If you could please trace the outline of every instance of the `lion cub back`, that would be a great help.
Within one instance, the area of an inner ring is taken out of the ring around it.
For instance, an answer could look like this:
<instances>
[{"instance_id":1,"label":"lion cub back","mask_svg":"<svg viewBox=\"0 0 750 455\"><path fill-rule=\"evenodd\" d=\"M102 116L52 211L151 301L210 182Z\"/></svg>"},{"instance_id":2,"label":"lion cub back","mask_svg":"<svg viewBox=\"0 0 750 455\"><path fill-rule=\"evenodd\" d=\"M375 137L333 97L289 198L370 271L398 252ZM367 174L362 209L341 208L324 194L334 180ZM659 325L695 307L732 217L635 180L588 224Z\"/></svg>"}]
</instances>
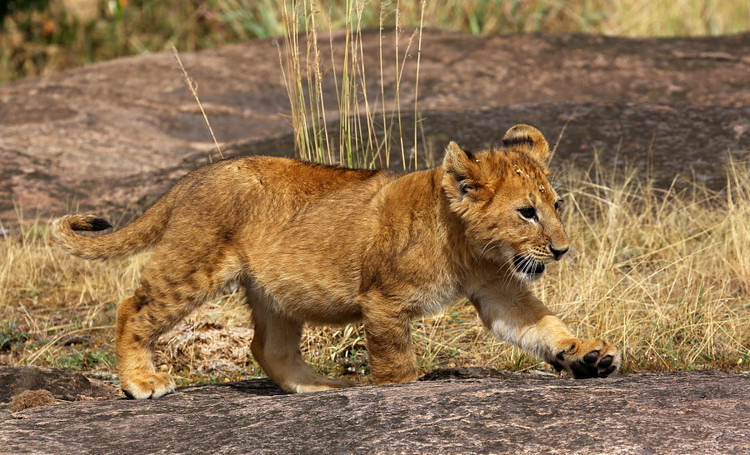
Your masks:
<instances>
[{"instance_id":1,"label":"lion cub back","mask_svg":"<svg viewBox=\"0 0 750 455\"><path fill-rule=\"evenodd\" d=\"M390 179L390 173L383 171L356 170L304 162L292 159L261 156L253 156L226 160L197 169L182 179L174 188L177 193L171 214L172 222L182 218L205 225L204 221L222 225L224 229L258 221L270 224L287 223L290 218L315 205L329 203L337 200L342 203L349 198L367 197L368 193L374 192Z\"/></svg>"}]
</instances>

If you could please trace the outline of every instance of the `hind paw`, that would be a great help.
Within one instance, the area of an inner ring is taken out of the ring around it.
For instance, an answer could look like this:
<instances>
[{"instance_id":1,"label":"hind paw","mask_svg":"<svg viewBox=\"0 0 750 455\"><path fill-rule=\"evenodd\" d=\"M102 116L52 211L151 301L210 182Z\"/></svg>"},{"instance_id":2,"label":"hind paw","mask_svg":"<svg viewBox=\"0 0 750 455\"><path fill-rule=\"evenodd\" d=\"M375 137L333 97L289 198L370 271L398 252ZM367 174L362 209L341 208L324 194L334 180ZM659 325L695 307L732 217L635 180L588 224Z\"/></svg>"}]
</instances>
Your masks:
<instances>
[{"instance_id":1,"label":"hind paw","mask_svg":"<svg viewBox=\"0 0 750 455\"><path fill-rule=\"evenodd\" d=\"M121 380L121 387L123 392L128 398L135 399L141 399L158 398L174 391L175 384L172 378L166 373L156 373L146 374Z\"/></svg>"}]
</instances>

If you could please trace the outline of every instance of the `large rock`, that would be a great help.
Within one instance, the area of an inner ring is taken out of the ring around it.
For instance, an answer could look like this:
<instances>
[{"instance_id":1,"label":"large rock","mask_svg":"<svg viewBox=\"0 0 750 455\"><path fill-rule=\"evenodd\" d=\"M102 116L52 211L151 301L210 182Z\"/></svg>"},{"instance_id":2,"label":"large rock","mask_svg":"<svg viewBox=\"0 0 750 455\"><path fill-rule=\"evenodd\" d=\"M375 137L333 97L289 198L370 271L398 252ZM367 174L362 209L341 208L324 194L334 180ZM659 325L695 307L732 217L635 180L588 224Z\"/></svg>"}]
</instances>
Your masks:
<instances>
[{"instance_id":1,"label":"large rock","mask_svg":"<svg viewBox=\"0 0 750 455\"><path fill-rule=\"evenodd\" d=\"M373 453L530 453L628 454L633 453L688 454L750 453L750 405L747 399L750 376L708 372L686 373L644 373L589 380L532 377L507 373L500 378L446 380L377 387L367 387L299 395L284 395L265 380L258 380L184 388L161 399L140 401L121 400L64 404L21 411L0 425L1 452L47 454L70 453L322 453L332 454Z\"/></svg>"},{"instance_id":2,"label":"large rock","mask_svg":"<svg viewBox=\"0 0 750 455\"><path fill-rule=\"evenodd\" d=\"M520 122L534 123L554 142L562 131L555 162L570 158L587 165L598 149L606 160L651 161L658 182L668 184L676 174L694 175L715 187L724 184L722 162L729 149L739 158L747 157L750 146L750 84L746 84L750 63L750 34L705 38L655 39L608 38L582 35L522 35L482 37L427 31L423 35L419 74L419 109L424 137L432 162L451 138L470 148L495 143L510 125ZM204 121L172 54L156 54L115 60L44 77L5 84L0 87L0 227L17 223L16 206L29 218L55 216L71 210L109 214L129 208L139 211L189 170L217 157ZM279 63L279 47L272 41L255 41L182 56L226 155L256 153L293 154L288 100ZM379 96L380 39L376 31L362 35L370 98ZM416 76L416 42L412 44L400 85L403 112L412 112ZM396 83L392 30L384 38L384 89L386 101L392 100ZM328 119L334 122L337 116L333 78L324 83ZM337 59L343 57L344 35L336 31L332 40ZM414 120L404 118L406 148L412 146ZM408 40L402 36L402 56Z\"/></svg>"}]
</instances>

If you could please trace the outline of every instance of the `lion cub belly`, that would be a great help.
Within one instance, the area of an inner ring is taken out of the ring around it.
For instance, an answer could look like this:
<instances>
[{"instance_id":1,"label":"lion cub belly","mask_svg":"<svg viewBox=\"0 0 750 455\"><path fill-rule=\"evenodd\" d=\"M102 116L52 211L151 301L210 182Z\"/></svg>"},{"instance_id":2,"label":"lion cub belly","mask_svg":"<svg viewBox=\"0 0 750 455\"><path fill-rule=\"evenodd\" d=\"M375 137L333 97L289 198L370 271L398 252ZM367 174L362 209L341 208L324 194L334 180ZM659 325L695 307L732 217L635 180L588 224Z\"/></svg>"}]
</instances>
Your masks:
<instances>
[{"instance_id":1,"label":"lion cub belly","mask_svg":"<svg viewBox=\"0 0 750 455\"><path fill-rule=\"evenodd\" d=\"M259 300L276 311L296 320L327 324L337 324L355 321L361 319L361 309L357 302L357 289L350 282L333 278L326 279L329 273L310 271L303 273L298 272L285 273L281 268L270 268L258 273L254 278L255 298L248 298L251 307Z\"/></svg>"},{"instance_id":2,"label":"lion cub belly","mask_svg":"<svg viewBox=\"0 0 750 455\"><path fill-rule=\"evenodd\" d=\"M276 310L294 319L319 323L334 324L350 322L361 318L361 310L358 302L361 280L361 239L351 233L356 232L363 236L365 230L361 227L356 230L349 223L339 220L329 219L327 223L313 227L303 221L299 221L265 232L265 237L249 256L250 266L248 272L257 287Z\"/></svg>"}]
</instances>

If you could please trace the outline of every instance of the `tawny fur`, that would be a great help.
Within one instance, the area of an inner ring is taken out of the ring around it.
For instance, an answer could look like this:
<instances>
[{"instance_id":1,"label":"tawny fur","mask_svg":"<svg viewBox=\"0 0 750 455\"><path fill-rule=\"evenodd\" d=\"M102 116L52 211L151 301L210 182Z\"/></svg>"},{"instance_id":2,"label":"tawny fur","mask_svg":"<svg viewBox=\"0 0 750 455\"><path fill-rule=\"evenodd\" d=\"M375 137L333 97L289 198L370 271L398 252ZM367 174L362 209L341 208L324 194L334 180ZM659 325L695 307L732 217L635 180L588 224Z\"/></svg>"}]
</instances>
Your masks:
<instances>
[{"instance_id":1,"label":"tawny fur","mask_svg":"<svg viewBox=\"0 0 750 455\"><path fill-rule=\"evenodd\" d=\"M484 324L497 336L542 357L557 368L579 377L605 376L618 369L619 357L616 347L601 340L578 340L529 290L526 283L542 275L545 265L568 250L568 239L556 210L557 196L547 179L550 148L540 132L532 127L518 124L507 132L501 147L469 154L451 142L441 167L407 174L345 169L281 158L253 157L232 159L205 166L187 175L136 221L114 233L94 237L78 234L76 230L102 230L110 225L93 216L68 215L53 222L53 238L69 253L94 260L131 254L146 248L154 248L151 260L143 272L139 289L119 306L117 318L117 354L122 389L134 398L158 397L173 390L175 384L167 374L156 372L151 359L157 338L232 281L241 284L252 311L256 334L250 348L268 376L289 392L305 392L353 385L350 381L325 377L313 371L301 358L299 344L304 322L339 324L363 320L373 379L377 384L417 380L417 366L410 339L410 321L466 297L474 304Z\"/></svg>"}]
</instances>

